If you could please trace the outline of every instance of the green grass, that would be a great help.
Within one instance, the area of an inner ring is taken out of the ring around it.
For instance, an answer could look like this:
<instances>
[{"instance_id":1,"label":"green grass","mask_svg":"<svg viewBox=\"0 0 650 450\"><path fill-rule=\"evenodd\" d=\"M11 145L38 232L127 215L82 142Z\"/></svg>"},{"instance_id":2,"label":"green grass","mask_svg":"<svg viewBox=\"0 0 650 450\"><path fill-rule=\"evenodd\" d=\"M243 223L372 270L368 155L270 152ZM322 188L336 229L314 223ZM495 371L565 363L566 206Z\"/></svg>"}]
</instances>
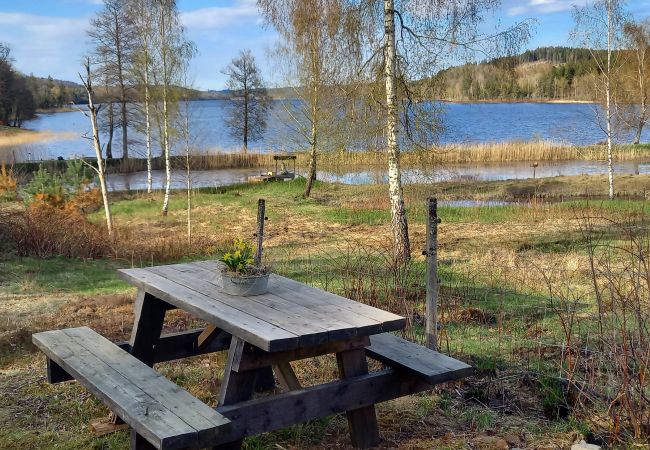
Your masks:
<instances>
[{"instance_id":1,"label":"green grass","mask_svg":"<svg viewBox=\"0 0 650 450\"><path fill-rule=\"evenodd\" d=\"M6 294L41 294L64 293L89 294L116 293L129 291L130 286L118 278L116 269L129 266L125 263L111 260L89 260L58 258L48 258L42 259L27 257L22 258L8 256L0 260L0 290Z\"/></svg>"}]
</instances>

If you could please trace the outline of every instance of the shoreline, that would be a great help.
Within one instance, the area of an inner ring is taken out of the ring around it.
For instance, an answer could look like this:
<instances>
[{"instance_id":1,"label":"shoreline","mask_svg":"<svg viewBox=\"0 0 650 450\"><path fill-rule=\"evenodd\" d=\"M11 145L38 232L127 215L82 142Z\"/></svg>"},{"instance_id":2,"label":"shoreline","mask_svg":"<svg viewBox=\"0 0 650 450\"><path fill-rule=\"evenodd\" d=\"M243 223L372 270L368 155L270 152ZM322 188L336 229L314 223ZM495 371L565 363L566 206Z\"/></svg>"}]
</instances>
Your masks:
<instances>
[{"instance_id":1,"label":"shoreline","mask_svg":"<svg viewBox=\"0 0 650 450\"><path fill-rule=\"evenodd\" d=\"M514 104L518 103L525 104L598 104L598 101L584 100L560 99L501 99L498 98L494 99L457 100L441 99L433 100L444 103L461 104L497 104L501 103L506 104Z\"/></svg>"}]
</instances>

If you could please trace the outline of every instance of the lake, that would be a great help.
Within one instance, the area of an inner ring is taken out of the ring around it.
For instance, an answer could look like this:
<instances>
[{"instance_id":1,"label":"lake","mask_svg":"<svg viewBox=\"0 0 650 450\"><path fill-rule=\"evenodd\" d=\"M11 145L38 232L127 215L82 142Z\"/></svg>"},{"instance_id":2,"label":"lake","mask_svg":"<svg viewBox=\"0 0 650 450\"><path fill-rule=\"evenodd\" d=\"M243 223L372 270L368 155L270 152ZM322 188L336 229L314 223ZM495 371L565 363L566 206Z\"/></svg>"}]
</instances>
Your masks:
<instances>
[{"instance_id":1,"label":"lake","mask_svg":"<svg viewBox=\"0 0 650 450\"><path fill-rule=\"evenodd\" d=\"M444 130L439 137L440 143L466 143L540 139L583 145L603 141L604 137L594 118L596 105L588 104L522 103L486 103L470 104L442 103ZM25 122L25 127L30 129L75 134L76 138L23 145L12 150L17 160L31 160L52 159L60 156L66 159L76 156L94 156L90 140L82 136L91 134L89 121L80 110L73 112L41 114L36 119ZM240 148L240 142L229 134L224 122L227 115L227 102L222 100L190 101L189 111L193 138L192 145L202 151L234 151ZM305 148L307 144L299 145L296 135L281 119L283 109L277 100L268 118L268 127L262 139L249 145L251 150L265 151L274 150L293 150L299 147ZM130 134L130 156L145 157L145 152L142 135L132 130ZM121 154L121 140L119 130L116 130L113 143L113 155L118 158ZM650 132L647 128L642 140L650 141ZM627 140L630 136L621 136L620 140ZM157 145L154 154L160 154Z\"/></svg>"}]
</instances>

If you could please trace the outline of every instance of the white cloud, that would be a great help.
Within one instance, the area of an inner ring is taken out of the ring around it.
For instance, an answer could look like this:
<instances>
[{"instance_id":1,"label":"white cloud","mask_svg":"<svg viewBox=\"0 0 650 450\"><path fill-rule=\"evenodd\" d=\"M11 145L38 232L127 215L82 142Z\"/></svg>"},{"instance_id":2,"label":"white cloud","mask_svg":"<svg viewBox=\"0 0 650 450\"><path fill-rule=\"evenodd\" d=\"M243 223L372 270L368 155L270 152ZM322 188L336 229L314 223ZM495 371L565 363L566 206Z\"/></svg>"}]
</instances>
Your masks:
<instances>
[{"instance_id":1,"label":"white cloud","mask_svg":"<svg viewBox=\"0 0 650 450\"><path fill-rule=\"evenodd\" d=\"M17 69L23 72L43 76L51 74L72 79L76 77L82 54L85 50L86 37L85 33L89 22L89 18L71 17L52 17L23 13L0 12L0 41L9 43Z\"/></svg>"},{"instance_id":2,"label":"white cloud","mask_svg":"<svg viewBox=\"0 0 650 450\"><path fill-rule=\"evenodd\" d=\"M515 6L508 9L506 13L510 16L516 16L529 13L546 14L566 11L570 10L575 6L584 6L588 0L529 0L523 5Z\"/></svg>"},{"instance_id":3,"label":"white cloud","mask_svg":"<svg viewBox=\"0 0 650 450\"><path fill-rule=\"evenodd\" d=\"M215 7L209 7L188 11L181 12L181 19L184 26L191 30L197 30L214 29L237 25L241 25L243 21L251 21L255 23L259 22L261 19L255 0L238 0L235 5L231 6Z\"/></svg>"}]
</instances>

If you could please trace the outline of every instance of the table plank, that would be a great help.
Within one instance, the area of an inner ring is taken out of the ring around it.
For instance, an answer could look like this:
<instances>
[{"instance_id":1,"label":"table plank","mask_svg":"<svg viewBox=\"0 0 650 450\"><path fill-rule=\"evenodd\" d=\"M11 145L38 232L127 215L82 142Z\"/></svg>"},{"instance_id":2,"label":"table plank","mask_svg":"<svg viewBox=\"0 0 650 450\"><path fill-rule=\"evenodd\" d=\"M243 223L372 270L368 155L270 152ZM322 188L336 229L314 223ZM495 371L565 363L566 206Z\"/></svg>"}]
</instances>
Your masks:
<instances>
[{"instance_id":1,"label":"table plank","mask_svg":"<svg viewBox=\"0 0 650 450\"><path fill-rule=\"evenodd\" d=\"M209 277L216 278L217 273L206 274L201 277L179 271L169 266L161 266L148 269L153 273L163 276L169 280L206 296L217 302L227 305L259 319L297 335L301 346L308 346L317 345L328 341L328 331L317 322L307 320L297 314L272 308L250 297L243 298L222 293L218 285L205 278Z\"/></svg>"},{"instance_id":2,"label":"table plank","mask_svg":"<svg viewBox=\"0 0 650 450\"><path fill-rule=\"evenodd\" d=\"M381 324L376 321L336 307L325 306L318 302L314 304L323 307L315 308L313 304L309 306L292 301L293 293L287 289L276 285L273 281L273 275L271 276L269 293L257 296L247 297L246 300L259 303L290 314L295 314L301 317L310 319L320 327L329 331L329 341L334 341L351 338L360 335L366 335L382 332ZM217 268L211 270L201 265L189 264L167 266L172 269L187 274L198 276L204 280L215 279ZM214 289L219 284L217 279L210 288Z\"/></svg>"},{"instance_id":3,"label":"table plank","mask_svg":"<svg viewBox=\"0 0 650 450\"><path fill-rule=\"evenodd\" d=\"M130 283L145 290L155 296L221 328L232 334L237 335L254 345L268 351L277 351L294 349L299 347L298 336L292 333L222 303L216 302L209 297L171 281L146 269L122 269L118 271L121 277Z\"/></svg>"},{"instance_id":4,"label":"table plank","mask_svg":"<svg viewBox=\"0 0 650 450\"><path fill-rule=\"evenodd\" d=\"M345 317L360 317L370 319L368 324L377 323L382 324L382 330L370 334L388 331L396 331L404 328L406 324L405 319L398 315L364 304L343 297L305 284L273 273L269 279L274 289L284 289L282 297L286 299L284 294L289 293L293 294L289 300L311 309L320 308L321 312L338 313L337 319L345 321ZM199 266L210 271L216 271L221 263L217 261L197 261L190 263L181 264L181 266ZM188 267L184 270L192 270ZM354 316L349 313L354 313Z\"/></svg>"},{"instance_id":5,"label":"table plank","mask_svg":"<svg viewBox=\"0 0 650 450\"><path fill-rule=\"evenodd\" d=\"M280 351L321 345L325 343L346 340L361 336L367 336L404 328L406 320L402 317L275 274L271 274L269 292L259 296L246 297L229 295L219 291L220 277L218 272L224 263L214 260L177 264L141 269L129 269L120 271L124 278L162 300L198 316L262 349L269 351ZM281 334L273 337L272 333Z\"/></svg>"}]
</instances>

